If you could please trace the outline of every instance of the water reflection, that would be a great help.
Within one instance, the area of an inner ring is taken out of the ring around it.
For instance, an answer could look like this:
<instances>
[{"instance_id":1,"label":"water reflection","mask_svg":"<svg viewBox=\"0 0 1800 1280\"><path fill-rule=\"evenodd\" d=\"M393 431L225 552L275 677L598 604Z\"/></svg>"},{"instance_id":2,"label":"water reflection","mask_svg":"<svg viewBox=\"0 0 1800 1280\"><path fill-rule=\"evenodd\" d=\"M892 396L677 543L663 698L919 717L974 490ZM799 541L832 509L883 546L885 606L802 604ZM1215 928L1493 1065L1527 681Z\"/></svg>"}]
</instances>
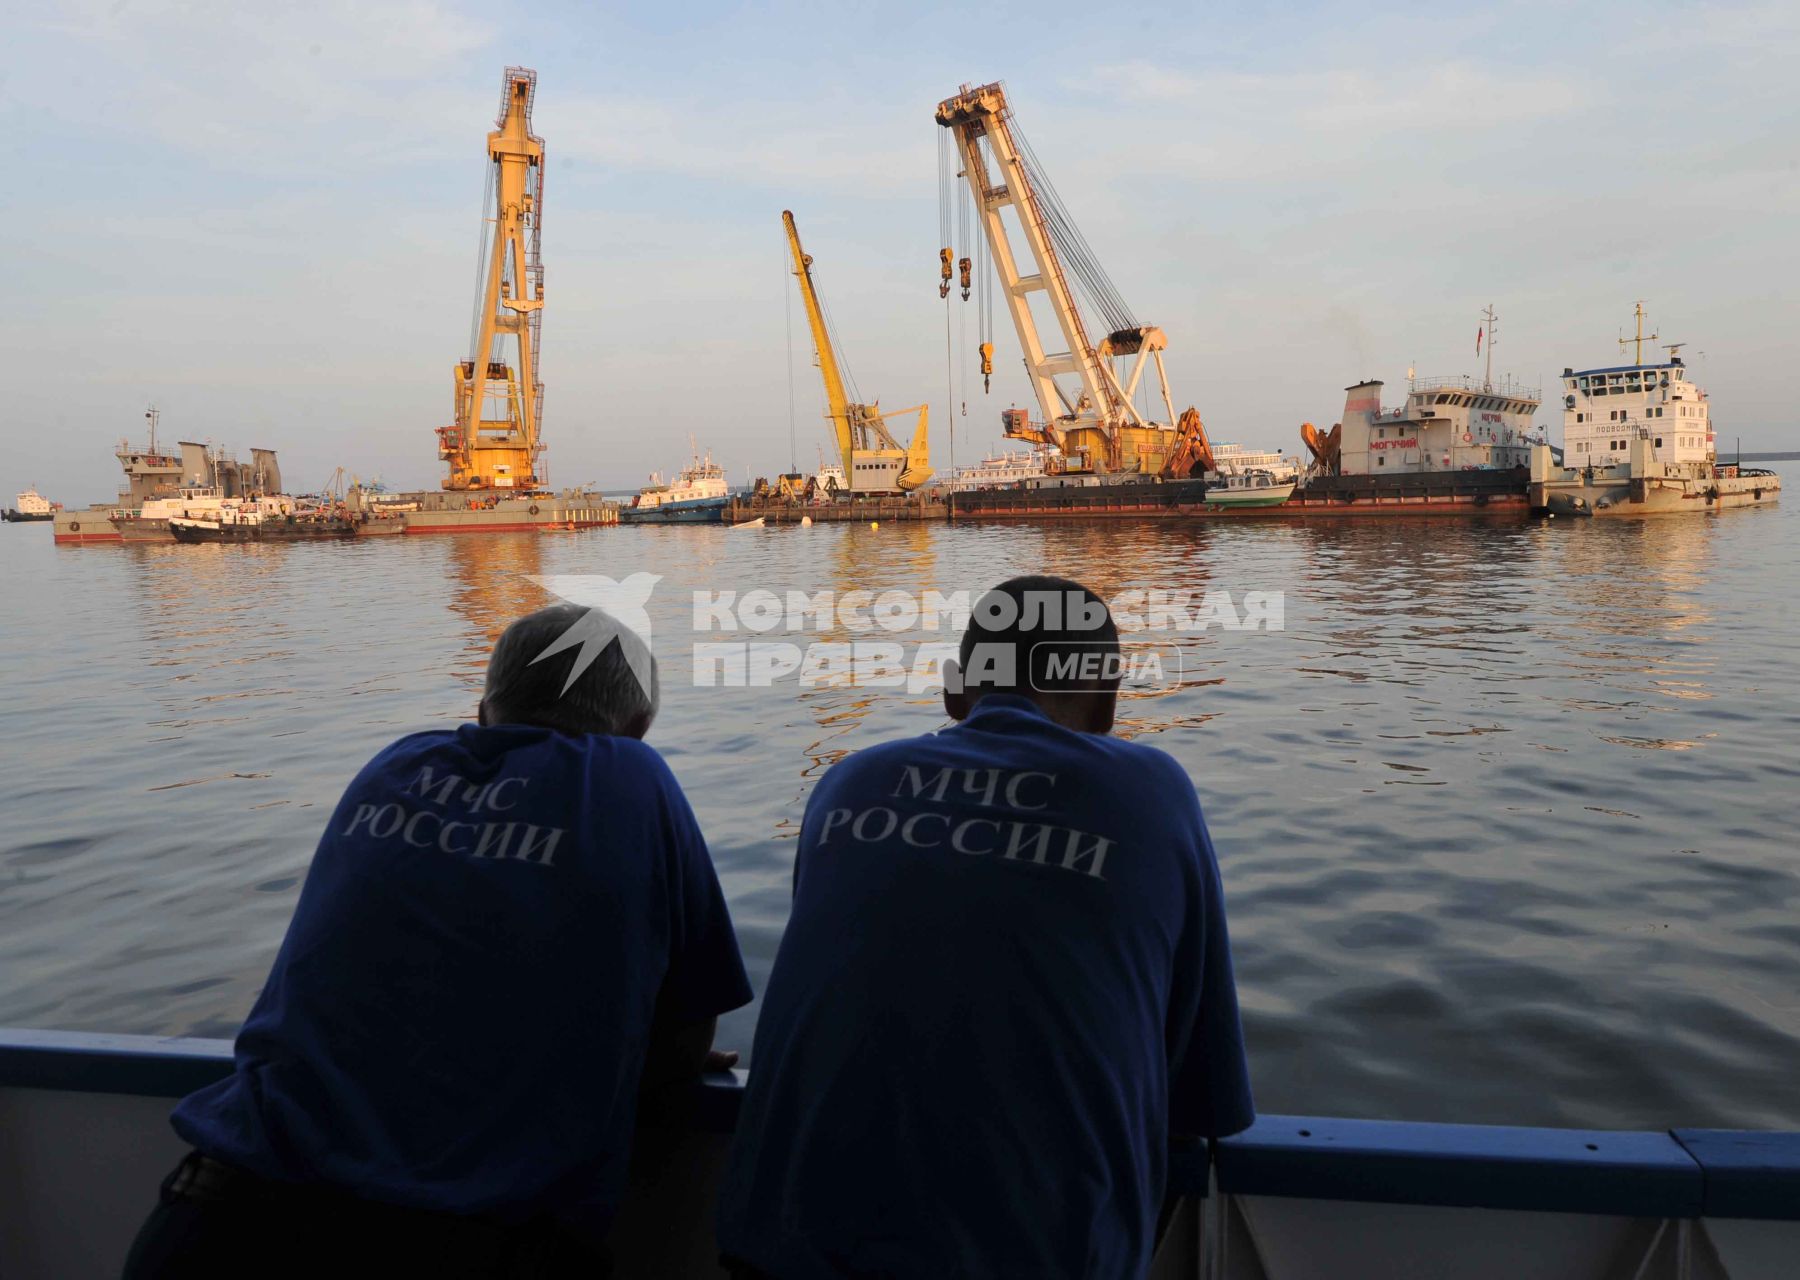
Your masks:
<instances>
[{"instance_id":1,"label":"water reflection","mask_svg":"<svg viewBox=\"0 0 1800 1280\"><path fill-rule=\"evenodd\" d=\"M532 579L544 575L544 549L547 535L526 532L485 535L443 535L448 592L445 607L462 620L464 641L451 664L451 673L479 699L489 656L505 628L520 617L555 602L555 598ZM472 705L467 718L474 718Z\"/></svg>"}]
</instances>

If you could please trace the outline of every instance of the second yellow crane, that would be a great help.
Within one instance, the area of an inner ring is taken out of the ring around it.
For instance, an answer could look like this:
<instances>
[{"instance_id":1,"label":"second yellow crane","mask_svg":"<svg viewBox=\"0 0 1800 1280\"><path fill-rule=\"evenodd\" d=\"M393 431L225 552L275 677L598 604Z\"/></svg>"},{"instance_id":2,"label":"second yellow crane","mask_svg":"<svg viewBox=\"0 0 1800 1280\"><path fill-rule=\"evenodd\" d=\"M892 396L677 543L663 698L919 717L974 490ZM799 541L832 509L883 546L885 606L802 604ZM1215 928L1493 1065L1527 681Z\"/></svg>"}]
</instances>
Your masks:
<instances>
[{"instance_id":1,"label":"second yellow crane","mask_svg":"<svg viewBox=\"0 0 1800 1280\"><path fill-rule=\"evenodd\" d=\"M934 474L929 464L928 407L924 405L882 413L878 403L853 403L849 398L811 273L812 258L803 251L792 212L784 211L783 220L825 388L827 411L840 452L847 490L852 494L890 494L918 489ZM903 447L885 424L887 419L917 413L918 423L910 442Z\"/></svg>"}]
</instances>

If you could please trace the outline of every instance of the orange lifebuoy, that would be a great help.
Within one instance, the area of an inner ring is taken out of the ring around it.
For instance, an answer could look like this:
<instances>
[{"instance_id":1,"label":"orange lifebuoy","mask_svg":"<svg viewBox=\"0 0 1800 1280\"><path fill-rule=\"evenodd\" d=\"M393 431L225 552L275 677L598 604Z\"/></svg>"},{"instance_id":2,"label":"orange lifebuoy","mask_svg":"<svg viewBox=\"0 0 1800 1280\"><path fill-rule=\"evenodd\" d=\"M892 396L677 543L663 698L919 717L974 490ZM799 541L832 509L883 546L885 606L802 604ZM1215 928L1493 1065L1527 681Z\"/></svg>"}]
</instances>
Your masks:
<instances>
[{"instance_id":1,"label":"orange lifebuoy","mask_svg":"<svg viewBox=\"0 0 1800 1280\"><path fill-rule=\"evenodd\" d=\"M81 526L80 526L79 522L71 522L68 527L71 532L79 532Z\"/></svg>"},{"instance_id":2,"label":"orange lifebuoy","mask_svg":"<svg viewBox=\"0 0 1800 1280\"><path fill-rule=\"evenodd\" d=\"M533 504L528 507L528 513L535 516L535 515L539 514L539 507L535 504Z\"/></svg>"},{"instance_id":3,"label":"orange lifebuoy","mask_svg":"<svg viewBox=\"0 0 1800 1280\"><path fill-rule=\"evenodd\" d=\"M1465 431L1463 434L1463 439L1464 443L1471 443L1473 439L1472 433Z\"/></svg>"}]
</instances>

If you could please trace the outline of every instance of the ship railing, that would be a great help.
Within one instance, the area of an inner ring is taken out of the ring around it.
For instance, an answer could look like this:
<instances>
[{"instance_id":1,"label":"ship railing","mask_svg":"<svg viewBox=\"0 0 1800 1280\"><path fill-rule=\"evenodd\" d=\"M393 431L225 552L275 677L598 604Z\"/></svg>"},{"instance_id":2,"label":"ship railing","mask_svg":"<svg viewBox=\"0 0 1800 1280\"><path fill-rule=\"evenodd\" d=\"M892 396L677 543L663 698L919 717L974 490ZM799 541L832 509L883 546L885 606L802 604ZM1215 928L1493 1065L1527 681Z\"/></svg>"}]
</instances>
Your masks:
<instances>
[{"instance_id":1,"label":"ship railing","mask_svg":"<svg viewBox=\"0 0 1800 1280\"><path fill-rule=\"evenodd\" d=\"M1453 375L1442 377L1408 379L1409 391L1416 392L1446 390L1459 390L1480 394L1497 395L1542 402L1541 386L1530 386L1510 375L1490 384L1472 375Z\"/></svg>"}]
</instances>

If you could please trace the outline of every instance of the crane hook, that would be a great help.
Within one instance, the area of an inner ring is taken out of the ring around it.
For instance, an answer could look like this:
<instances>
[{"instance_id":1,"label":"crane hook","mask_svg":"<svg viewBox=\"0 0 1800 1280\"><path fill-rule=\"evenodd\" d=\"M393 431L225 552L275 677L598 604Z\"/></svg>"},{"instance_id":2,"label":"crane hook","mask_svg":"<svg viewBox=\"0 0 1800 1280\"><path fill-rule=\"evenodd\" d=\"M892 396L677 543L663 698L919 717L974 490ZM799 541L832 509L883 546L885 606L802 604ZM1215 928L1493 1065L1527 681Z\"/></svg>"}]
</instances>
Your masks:
<instances>
[{"instance_id":1,"label":"crane hook","mask_svg":"<svg viewBox=\"0 0 1800 1280\"><path fill-rule=\"evenodd\" d=\"M959 260L961 297L965 301L969 300L971 289L971 276L972 262L970 258L964 257Z\"/></svg>"},{"instance_id":2,"label":"crane hook","mask_svg":"<svg viewBox=\"0 0 1800 1280\"><path fill-rule=\"evenodd\" d=\"M951 287L952 275L953 250L949 247L945 247L940 250L941 283L939 288L940 298L947 298Z\"/></svg>"},{"instance_id":3,"label":"crane hook","mask_svg":"<svg viewBox=\"0 0 1800 1280\"><path fill-rule=\"evenodd\" d=\"M984 380L984 394L991 389L991 375L993 371L993 343L984 342L979 345L979 350L981 358L981 370Z\"/></svg>"}]
</instances>

